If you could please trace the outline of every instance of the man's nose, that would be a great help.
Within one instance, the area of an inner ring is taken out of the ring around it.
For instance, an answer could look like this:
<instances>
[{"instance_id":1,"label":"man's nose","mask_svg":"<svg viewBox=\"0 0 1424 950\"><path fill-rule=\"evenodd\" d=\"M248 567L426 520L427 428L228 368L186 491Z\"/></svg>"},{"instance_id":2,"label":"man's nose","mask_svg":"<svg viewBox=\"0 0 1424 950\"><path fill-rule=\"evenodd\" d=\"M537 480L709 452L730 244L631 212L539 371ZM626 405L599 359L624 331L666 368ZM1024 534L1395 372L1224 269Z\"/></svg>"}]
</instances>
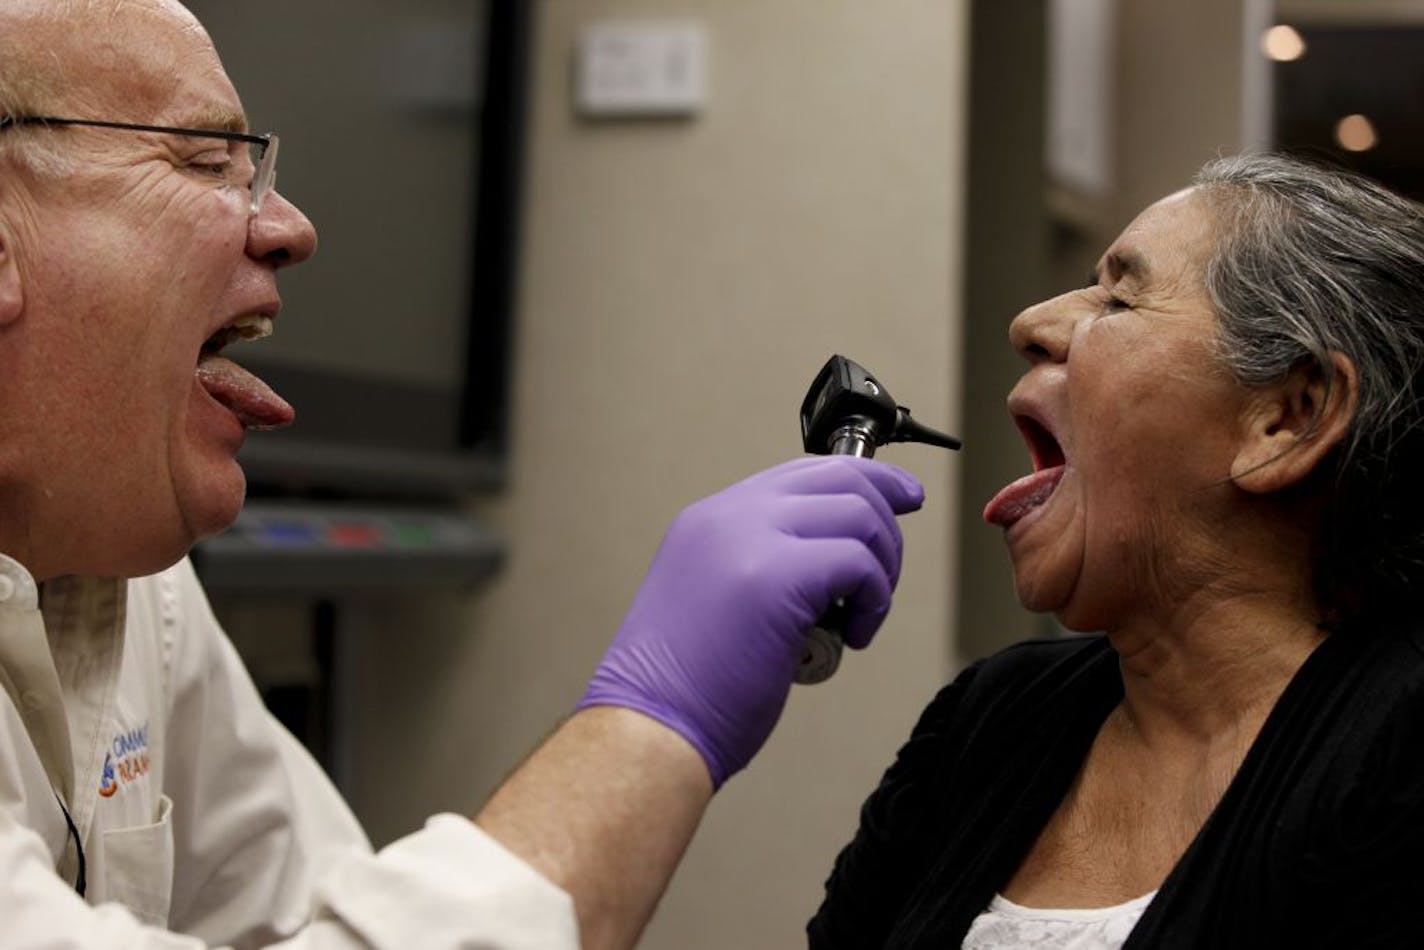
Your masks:
<instances>
[{"instance_id":1,"label":"man's nose","mask_svg":"<svg viewBox=\"0 0 1424 950\"><path fill-rule=\"evenodd\" d=\"M298 208L279 193L274 191L268 194L259 213L249 220L247 251L250 256L271 263L278 268L303 262L313 256L317 247L317 236L313 224Z\"/></svg>"},{"instance_id":2,"label":"man's nose","mask_svg":"<svg viewBox=\"0 0 1424 950\"><path fill-rule=\"evenodd\" d=\"M1046 362L1061 362L1066 360L1071 342L1074 322L1071 305L1073 294L1069 293L1036 304L1019 313L1010 324L1009 335L1011 344L1031 365Z\"/></svg>"}]
</instances>

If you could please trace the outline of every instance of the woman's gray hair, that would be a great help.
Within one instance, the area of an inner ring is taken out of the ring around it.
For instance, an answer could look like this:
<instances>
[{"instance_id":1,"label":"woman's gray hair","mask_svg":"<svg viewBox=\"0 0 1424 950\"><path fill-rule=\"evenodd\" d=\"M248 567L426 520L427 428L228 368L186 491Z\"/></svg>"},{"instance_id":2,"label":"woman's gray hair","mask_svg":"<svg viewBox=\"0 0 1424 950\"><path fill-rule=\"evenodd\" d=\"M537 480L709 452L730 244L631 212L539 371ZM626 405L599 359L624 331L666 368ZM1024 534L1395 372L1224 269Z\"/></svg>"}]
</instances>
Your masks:
<instances>
[{"instance_id":1,"label":"woman's gray hair","mask_svg":"<svg viewBox=\"0 0 1424 950\"><path fill-rule=\"evenodd\" d=\"M1366 611L1407 609L1424 602L1424 321L1424 208L1360 176L1275 155L1250 155L1220 159L1205 165L1194 180L1220 213L1224 232L1207 268L1206 285L1218 313L1221 358L1244 386L1275 383L1303 364L1315 367L1329 386L1336 380L1330 353L1345 354L1357 368L1360 389L1352 427L1335 456L1335 488L1317 565L1317 588L1323 602L1341 620Z\"/></svg>"}]
</instances>

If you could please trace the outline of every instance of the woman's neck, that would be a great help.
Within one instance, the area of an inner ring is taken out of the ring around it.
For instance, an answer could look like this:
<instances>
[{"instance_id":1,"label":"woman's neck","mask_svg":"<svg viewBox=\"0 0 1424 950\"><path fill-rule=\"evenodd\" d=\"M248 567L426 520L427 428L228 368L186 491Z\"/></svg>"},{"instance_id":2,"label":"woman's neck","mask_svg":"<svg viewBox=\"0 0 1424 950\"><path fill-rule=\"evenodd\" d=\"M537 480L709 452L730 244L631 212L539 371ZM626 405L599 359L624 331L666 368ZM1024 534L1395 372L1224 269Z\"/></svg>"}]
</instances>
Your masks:
<instances>
[{"instance_id":1,"label":"woman's neck","mask_svg":"<svg viewBox=\"0 0 1424 950\"><path fill-rule=\"evenodd\" d=\"M1148 744L1185 742L1199 744L1243 739L1248 746L1288 683L1324 636L1312 608L1297 598L1263 593L1222 595L1204 591L1179 603L1165 616L1137 618L1108 634L1120 657L1124 691L1122 713Z\"/></svg>"}]
</instances>

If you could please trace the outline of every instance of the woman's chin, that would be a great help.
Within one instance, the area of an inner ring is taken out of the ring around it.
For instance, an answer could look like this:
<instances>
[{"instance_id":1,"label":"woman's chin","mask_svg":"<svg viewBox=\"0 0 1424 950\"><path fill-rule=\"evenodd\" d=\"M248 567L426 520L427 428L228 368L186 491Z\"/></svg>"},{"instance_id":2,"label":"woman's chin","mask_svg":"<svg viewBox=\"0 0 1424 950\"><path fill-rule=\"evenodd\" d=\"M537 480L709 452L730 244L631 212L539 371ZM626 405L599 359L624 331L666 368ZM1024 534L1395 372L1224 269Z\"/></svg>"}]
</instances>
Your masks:
<instances>
[{"instance_id":1,"label":"woman's chin","mask_svg":"<svg viewBox=\"0 0 1424 950\"><path fill-rule=\"evenodd\" d=\"M1076 541L1079 536L1070 523L1057 526L1051 531L1037 531L1038 539L1048 538L1048 542L1030 543L1026 537L1009 545L1018 600L1026 609L1039 613L1059 613L1069 608L1078 584L1083 565L1081 544Z\"/></svg>"},{"instance_id":2,"label":"woman's chin","mask_svg":"<svg viewBox=\"0 0 1424 950\"><path fill-rule=\"evenodd\" d=\"M1060 615L1067 607L1071 588L1064 591L1062 583L1048 582L1041 578L1026 578L1016 574L1016 591L1019 602L1027 610L1036 613Z\"/></svg>"}]
</instances>

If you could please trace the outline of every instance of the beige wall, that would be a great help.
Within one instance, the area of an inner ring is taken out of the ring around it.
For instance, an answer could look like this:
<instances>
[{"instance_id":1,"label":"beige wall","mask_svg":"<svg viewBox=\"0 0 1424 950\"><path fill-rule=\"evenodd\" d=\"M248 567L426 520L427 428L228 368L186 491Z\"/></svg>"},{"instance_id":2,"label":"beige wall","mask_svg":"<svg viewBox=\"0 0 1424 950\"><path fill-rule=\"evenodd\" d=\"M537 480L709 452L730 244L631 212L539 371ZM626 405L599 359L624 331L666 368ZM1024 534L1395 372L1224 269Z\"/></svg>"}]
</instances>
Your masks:
<instances>
[{"instance_id":1,"label":"beige wall","mask_svg":"<svg viewBox=\"0 0 1424 950\"><path fill-rule=\"evenodd\" d=\"M1243 34L1246 23L1260 18L1259 0L1197 0L1189 5L1172 0L1118 0L1114 47L1115 65L1111 107L1112 189L1100 196L1083 196L1059 188L1053 192L1057 229L1052 265L1056 293L1080 285L1108 244L1145 206L1189 184L1198 167L1215 157L1234 154L1243 148L1243 134L1257 125L1246 116L1246 56L1259 56L1255 42L1247 42Z\"/></svg>"},{"instance_id":2,"label":"beige wall","mask_svg":"<svg viewBox=\"0 0 1424 950\"><path fill-rule=\"evenodd\" d=\"M1146 205L1187 184L1198 167L1212 158L1237 152L1241 148L1243 65L1243 0L1126 0L1121 4L1116 91L1115 166L1118 170L1116 196L1108 224L1114 233Z\"/></svg>"},{"instance_id":3,"label":"beige wall","mask_svg":"<svg viewBox=\"0 0 1424 950\"><path fill-rule=\"evenodd\" d=\"M815 370L835 351L864 362L927 423L952 430L958 425L960 252L966 5L935 0L546 0L539 4L509 489L475 507L509 541L509 562L498 579L471 599L366 615L370 627L409 630L397 648L385 637L356 637L350 659L358 735L352 796L379 840L408 829L435 806L468 810L572 704L621 616L666 524L681 506L759 468L800 454L795 412ZM950 675L957 456L923 447L896 447L884 454L923 476L930 496L924 511L906 520L906 565L895 610L870 654L850 657L833 682L795 691L780 729L756 764L719 795L644 944L664 948L797 946L835 852L855 828L857 808L933 691ZM688 17L706 25L710 39L711 96L703 115L688 121L590 123L572 116L570 58L579 28L597 20Z\"/></svg>"}]
</instances>

